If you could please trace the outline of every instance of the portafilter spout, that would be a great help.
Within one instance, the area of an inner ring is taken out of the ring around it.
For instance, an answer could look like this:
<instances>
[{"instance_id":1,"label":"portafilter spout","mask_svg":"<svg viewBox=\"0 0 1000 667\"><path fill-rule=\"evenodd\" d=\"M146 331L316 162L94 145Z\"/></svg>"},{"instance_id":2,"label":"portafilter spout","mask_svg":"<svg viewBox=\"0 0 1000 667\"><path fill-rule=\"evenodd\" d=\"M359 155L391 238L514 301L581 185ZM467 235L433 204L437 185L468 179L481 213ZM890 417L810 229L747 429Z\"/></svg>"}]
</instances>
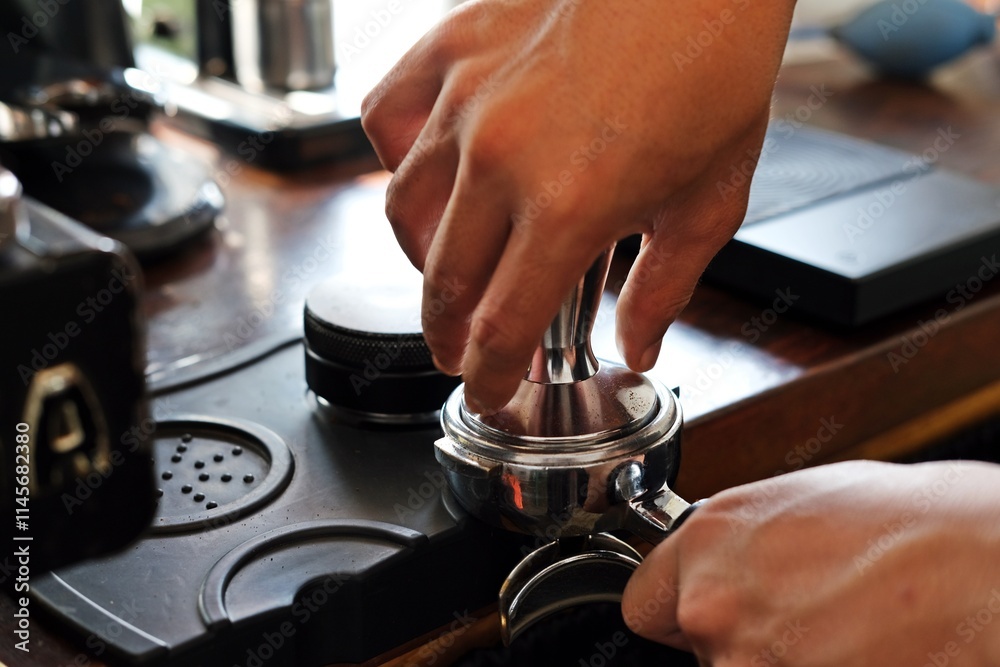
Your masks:
<instances>
[{"instance_id":1,"label":"portafilter spout","mask_svg":"<svg viewBox=\"0 0 1000 667\"><path fill-rule=\"evenodd\" d=\"M504 638L507 642L535 622L561 609L599 600L620 600L626 579L641 559L632 549L603 531L626 529L653 543L661 540L678 528L694 508L670 489L679 469L682 416L677 398L661 384L625 367L595 358L590 341L614 246L600 255L562 303L513 399L502 409L489 415L472 412L465 403L463 384L448 398L441 415L444 436L436 442L436 454L455 497L469 513L494 525L536 537L538 548L516 567L500 592L500 609Z\"/></svg>"}]
</instances>

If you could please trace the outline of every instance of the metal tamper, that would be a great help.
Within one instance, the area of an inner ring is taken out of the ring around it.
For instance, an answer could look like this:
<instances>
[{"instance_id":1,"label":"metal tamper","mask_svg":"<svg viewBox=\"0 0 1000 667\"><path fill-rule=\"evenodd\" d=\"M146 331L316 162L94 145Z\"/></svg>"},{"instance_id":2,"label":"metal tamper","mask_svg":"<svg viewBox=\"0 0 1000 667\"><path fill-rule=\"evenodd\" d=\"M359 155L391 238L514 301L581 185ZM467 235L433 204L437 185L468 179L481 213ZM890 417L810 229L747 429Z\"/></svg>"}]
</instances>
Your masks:
<instances>
[{"instance_id":1,"label":"metal tamper","mask_svg":"<svg viewBox=\"0 0 1000 667\"><path fill-rule=\"evenodd\" d=\"M567 297L533 356L531 365L511 402L498 412L489 415L473 413L464 402L464 384L451 393L440 416L445 436L436 442L436 453L455 497L470 514L505 529L537 536L540 547L528 555L511 573L500 592L500 610L504 640L508 643L533 623L560 610L589 602L620 601L626 581L642 559L634 549L604 531L625 529L650 542L659 542L678 528L695 508L669 489L677 474L680 460L681 408L673 393L659 383L629 369L595 358L590 339L614 247L603 252Z\"/></svg>"}]
</instances>

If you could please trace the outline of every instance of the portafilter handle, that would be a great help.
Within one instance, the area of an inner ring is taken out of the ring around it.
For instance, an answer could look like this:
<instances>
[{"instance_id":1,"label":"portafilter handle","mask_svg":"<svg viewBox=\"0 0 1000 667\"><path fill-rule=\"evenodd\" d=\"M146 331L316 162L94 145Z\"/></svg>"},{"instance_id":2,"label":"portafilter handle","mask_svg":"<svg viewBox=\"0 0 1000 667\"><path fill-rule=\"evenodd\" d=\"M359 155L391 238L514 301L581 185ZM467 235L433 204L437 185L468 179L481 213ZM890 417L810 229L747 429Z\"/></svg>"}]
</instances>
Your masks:
<instances>
[{"instance_id":1,"label":"portafilter handle","mask_svg":"<svg viewBox=\"0 0 1000 667\"><path fill-rule=\"evenodd\" d=\"M583 381L597 373L600 365L591 347L591 336L600 304L614 249L613 244L602 252L566 297L535 352L529 369L525 376L526 380L543 384L563 384Z\"/></svg>"}]
</instances>

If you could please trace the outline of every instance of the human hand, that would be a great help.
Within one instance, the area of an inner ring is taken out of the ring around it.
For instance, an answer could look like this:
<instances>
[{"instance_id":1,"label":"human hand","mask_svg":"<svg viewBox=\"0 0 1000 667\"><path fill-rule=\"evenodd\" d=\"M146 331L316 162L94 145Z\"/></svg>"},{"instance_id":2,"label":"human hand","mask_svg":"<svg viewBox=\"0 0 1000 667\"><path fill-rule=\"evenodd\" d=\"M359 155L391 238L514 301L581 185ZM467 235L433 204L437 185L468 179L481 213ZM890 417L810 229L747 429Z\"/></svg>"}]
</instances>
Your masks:
<instances>
[{"instance_id":1,"label":"human hand","mask_svg":"<svg viewBox=\"0 0 1000 667\"><path fill-rule=\"evenodd\" d=\"M743 221L749 185L742 182L728 197L721 194L735 167L758 156L768 117L771 93L784 46L794 0L752 3L748 0L593 2L581 0L481 0L463 4L413 47L363 102L362 122L384 166L395 173L388 190L386 212L404 251L424 276L423 324L425 336L440 369L465 376L467 400L478 407L498 409L511 398L561 300L602 250L629 234L643 232L645 242L620 295L617 326L620 350L631 368L645 371L654 365L665 330L687 303L705 266Z\"/></svg>"},{"instance_id":2,"label":"human hand","mask_svg":"<svg viewBox=\"0 0 1000 667\"><path fill-rule=\"evenodd\" d=\"M626 622L641 636L693 651L704 665L746 665L870 666L903 665L945 667L1000 665L1000 468L989 464L944 462L909 466L855 462L813 468L733 489L714 496L675 533L651 552L629 582L622 605Z\"/></svg>"}]
</instances>

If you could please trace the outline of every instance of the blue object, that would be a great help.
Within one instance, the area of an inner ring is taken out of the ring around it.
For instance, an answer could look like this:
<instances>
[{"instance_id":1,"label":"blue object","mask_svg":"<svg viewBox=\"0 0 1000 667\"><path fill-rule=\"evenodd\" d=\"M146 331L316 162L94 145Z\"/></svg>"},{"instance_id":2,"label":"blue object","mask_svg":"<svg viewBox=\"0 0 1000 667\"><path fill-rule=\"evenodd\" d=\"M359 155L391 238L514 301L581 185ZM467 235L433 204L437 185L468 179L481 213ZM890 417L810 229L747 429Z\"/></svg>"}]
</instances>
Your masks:
<instances>
[{"instance_id":1,"label":"blue object","mask_svg":"<svg viewBox=\"0 0 1000 667\"><path fill-rule=\"evenodd\" d=\"M960 0L883 0L865 10L853 20L831 31L833 36L866 60L880 72L887 75L913 79L924 78L933 68L964 54L976 46L989 44L996 35L996 17L976 10Z\"/></svg>"}]
</instances>

